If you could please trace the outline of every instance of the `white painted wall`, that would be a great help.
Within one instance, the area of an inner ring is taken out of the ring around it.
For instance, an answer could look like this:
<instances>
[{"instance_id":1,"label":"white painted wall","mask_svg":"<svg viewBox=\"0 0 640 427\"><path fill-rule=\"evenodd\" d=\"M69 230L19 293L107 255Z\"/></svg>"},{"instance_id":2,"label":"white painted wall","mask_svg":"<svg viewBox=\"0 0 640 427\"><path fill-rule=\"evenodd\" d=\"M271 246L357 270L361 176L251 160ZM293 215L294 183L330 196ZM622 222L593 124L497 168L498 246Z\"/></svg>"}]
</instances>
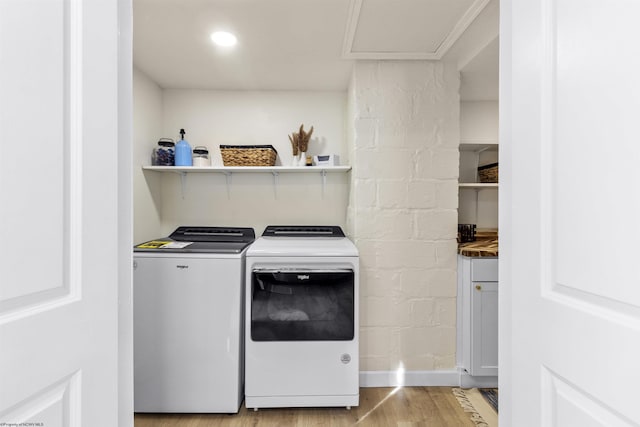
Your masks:
<instances>
[{"instance_id":1,"label":"white painted wall","mask_svg":"<svg viewBox=\"0 0 640 427\"><path fill-rule=\"evenodd\" d=\"M448 370L455 368L456 340L456 261L458 150L459 137L459 74L454 64L424 61L357 62L349 91L350 121L354 131L352 195L349 207L349 233L360 250L361 272L361 371L415 371Z\"/></svg>"},{"instance_id":2,"label":"white painted wall","mask_svg":"<svg viewBox=\"0 0 640 427\"><path fill-rule=\"evenodd\" d=\"M225 178L222 174L191 174L187 176L185 197L181 197L180 177L176 174L166 174L162 177L163 185L162 227L160 234L168 234L180 225L241 226L253 227L259 236L267 225L274 224L340 225L344 227L346 220L346 208L348 197L348 175L344 173L327 175L326 188L323 196L320 174L279 174L277 186L271 173L259 174L233 174L228 193Z\"/></svg>"},{"instance_id":3,"label":"white painted wall","mask_svg":"<svg viewBox=\"0 0 640 427\"><path fill-rule=\"evenodd\" d=\"M498 143L498 101L468 101L461 102L460 113L460 137L461 143Z\"/></svg>"},{"instance_id":4,"label":"white painted wall","mask_svg":"<svg viewBox=\"0 0 640 427\"><path fill-rule=\"evenodd\" d=\"M145 74L134 67L133 72L133 193L134 218L133 238L134 244L158 237L161 226L161 176L156 173L142 171L141 166L150 164L152 151L160 137L159 129L162 129L162 110L163 98L162 89Z\"/></svg>"},{"instance_id":5,"label":"white painted wall","mask_svg":"<svg viewBox=\"0 0 640 427\"><path fill-rule=\"evenodd\" d=\"M347 95L343 92L262 91L261 91L170 90L164 90L163 136L178 139L180 127L187 132L185 137L192 147L199 145L207 146L211 153L214 165L223 165L218 146L222 144L238 145L272 144L278 152L277 164L289 165L292 157L291 147L287 136L297 130L302 123L307 130L314 125L314 131L308 154L339 154L346 165L348 161L346 154L344 122Z\"/></svg>"},{"instance_id":6,"label":"white painted wall","mask_svg":"<svg viewBox=\"0 0 640 427\"><path fill-rule=\"evenodd\" d=\"M187 131L186 138L192 147L203 145L209 147L214 165L223 165L218 146L222 144L242 145L272 144L278 152L277 164L289 165L293 156L287 135L296 131L303 122L306 129L313 125L314 131L308 154L339 154L342 164L349 164L345 134L346 94L342 92L296 92L292 91L264 92L194 90L163 90L142 73L138 71L134 74L135 128L134 170L135 174L135 242L170 234L179 225L252 226L259 235L268 224L334 224L345 226L350 174L328 174L324 191L320 174L280 174L275 185L273 174L232 174L229 187L223 174L188 174L183 199L179 175L140 171L140 165L150 165L150 155L160 137L179 138L178 130L183 127Z\"/></svg>"},{"instance_id":7,"label":"white painted wall","mask_svg":"<svg viewBox=\"0 0 640 427\"><path fill-rule=\"evenodd\" d=\"M498 144L498 101L469 101L461 103L460 114L460 144ZM498 191L494 189L477 190L473 189L460 189L459 195L458 222L476 224L478 228L498 228ZM477 166L498 162L498 150L488 150L480 153L469 151L460 151L460 182L475 182L477 177Z\"/></svg>"},{"instance_id":8,"label":"white painted wall","mask_svg":"<svg viewBox=\"0 0 640 427\"><path fill-rule=\"evenodd\" d=\"M355 71L351 76L347 93L347 112L346 123L347 147L350 159L352 159L352 165L356 161L356 126L358 115L357 113ZM349 237L353 237L355 228L355 216L357 212L355 208L358 204L358 198L361 197L369 198L373 196L370 192L360 192L355 189L353 175L350 184L351 190L349 193L349 199L347 209L347 222L345 231ZM359 353L362 355L362 348Z\"/></svg>"}]
</instances>

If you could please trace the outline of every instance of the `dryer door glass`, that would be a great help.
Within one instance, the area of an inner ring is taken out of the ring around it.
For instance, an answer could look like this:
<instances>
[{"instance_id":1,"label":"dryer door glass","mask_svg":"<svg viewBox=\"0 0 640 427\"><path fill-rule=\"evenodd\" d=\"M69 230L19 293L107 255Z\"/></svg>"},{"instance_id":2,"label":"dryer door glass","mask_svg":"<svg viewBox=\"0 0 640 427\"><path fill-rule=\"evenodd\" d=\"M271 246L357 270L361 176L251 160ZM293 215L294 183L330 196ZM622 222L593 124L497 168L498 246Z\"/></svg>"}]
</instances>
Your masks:
<instances>
[{"instance_id":1,"label":"dryer door glass","mask_svg":"<svg viewBox=\"0 0 640 427\"><path fill-rule=\"evenodd\" d=\"M354 336L354 272L350 270L301 270L297 271L255 270L252 275L251 334L252 341L323 341L352 340Z\"/></svg>"}]
</instances>

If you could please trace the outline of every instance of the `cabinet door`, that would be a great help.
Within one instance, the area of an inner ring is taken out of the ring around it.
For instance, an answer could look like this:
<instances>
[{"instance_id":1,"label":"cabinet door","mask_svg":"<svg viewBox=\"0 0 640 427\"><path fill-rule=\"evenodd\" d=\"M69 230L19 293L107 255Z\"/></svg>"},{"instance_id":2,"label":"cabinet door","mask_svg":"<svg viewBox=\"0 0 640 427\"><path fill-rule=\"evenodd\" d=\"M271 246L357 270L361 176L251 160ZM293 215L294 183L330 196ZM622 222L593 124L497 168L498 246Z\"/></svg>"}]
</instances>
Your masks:
<instances>
[{"instance_id":1,"label":"cabinet door","mask_svg":"<svg viewBox=\"0 0 640 427\"><path fill-rule=\"evenodd\" d=\"M476 376L498 376L498 282L473 282L471 292L471 311L472 315L471 324L471 359L470 374Z\"/></svg>"}]
</instances>

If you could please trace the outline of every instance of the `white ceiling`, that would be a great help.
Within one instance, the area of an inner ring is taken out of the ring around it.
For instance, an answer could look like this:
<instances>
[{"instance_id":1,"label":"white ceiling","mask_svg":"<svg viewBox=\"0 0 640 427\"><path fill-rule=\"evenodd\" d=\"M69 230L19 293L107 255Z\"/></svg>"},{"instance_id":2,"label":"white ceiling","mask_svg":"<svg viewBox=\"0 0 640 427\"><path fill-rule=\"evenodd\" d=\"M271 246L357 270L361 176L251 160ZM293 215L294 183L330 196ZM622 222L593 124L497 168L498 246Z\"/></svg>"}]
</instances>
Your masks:
<instances>
[{"instance_id":1,"label":"white ceiling","mask_svg":"<svg viewBox=\"0 0 640 427\"><path fill-rule=\"evenodd\" d=\"M497 0L180 0L133 0L134 36L133 50L134 65L164 88L240 90L343 90L347 88L355 59L445 59L457 61L466 67L473 67L474 85L484 60L474 59L497 34ZM209 34L217 29L235 32L240 41L234 49L215 48L210 41Z\"/></svg>"}]
</instances>

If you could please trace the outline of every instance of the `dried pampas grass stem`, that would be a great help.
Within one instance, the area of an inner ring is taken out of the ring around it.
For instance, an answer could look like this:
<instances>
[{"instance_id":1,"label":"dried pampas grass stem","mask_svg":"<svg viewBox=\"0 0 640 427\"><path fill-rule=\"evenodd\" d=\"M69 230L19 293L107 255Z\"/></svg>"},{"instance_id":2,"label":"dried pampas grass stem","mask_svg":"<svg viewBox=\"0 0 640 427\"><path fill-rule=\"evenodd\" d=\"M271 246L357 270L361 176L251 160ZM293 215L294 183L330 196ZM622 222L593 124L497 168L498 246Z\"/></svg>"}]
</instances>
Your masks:
<instances>
[{"instance_id":1,"label":"dried pampas grass stem","mask_svg":"<svg viewBox=\"0 0 640 427\"><path fill-rule=\"evenodd\" d=\"M310 129L308 133L304 131L304 126L302 123L298 131L288 136L292 146L293 155L295 156L299 154L299 152L307 152L309 143L314 130L313 125Z\"/></svg>"}]
</instances>

